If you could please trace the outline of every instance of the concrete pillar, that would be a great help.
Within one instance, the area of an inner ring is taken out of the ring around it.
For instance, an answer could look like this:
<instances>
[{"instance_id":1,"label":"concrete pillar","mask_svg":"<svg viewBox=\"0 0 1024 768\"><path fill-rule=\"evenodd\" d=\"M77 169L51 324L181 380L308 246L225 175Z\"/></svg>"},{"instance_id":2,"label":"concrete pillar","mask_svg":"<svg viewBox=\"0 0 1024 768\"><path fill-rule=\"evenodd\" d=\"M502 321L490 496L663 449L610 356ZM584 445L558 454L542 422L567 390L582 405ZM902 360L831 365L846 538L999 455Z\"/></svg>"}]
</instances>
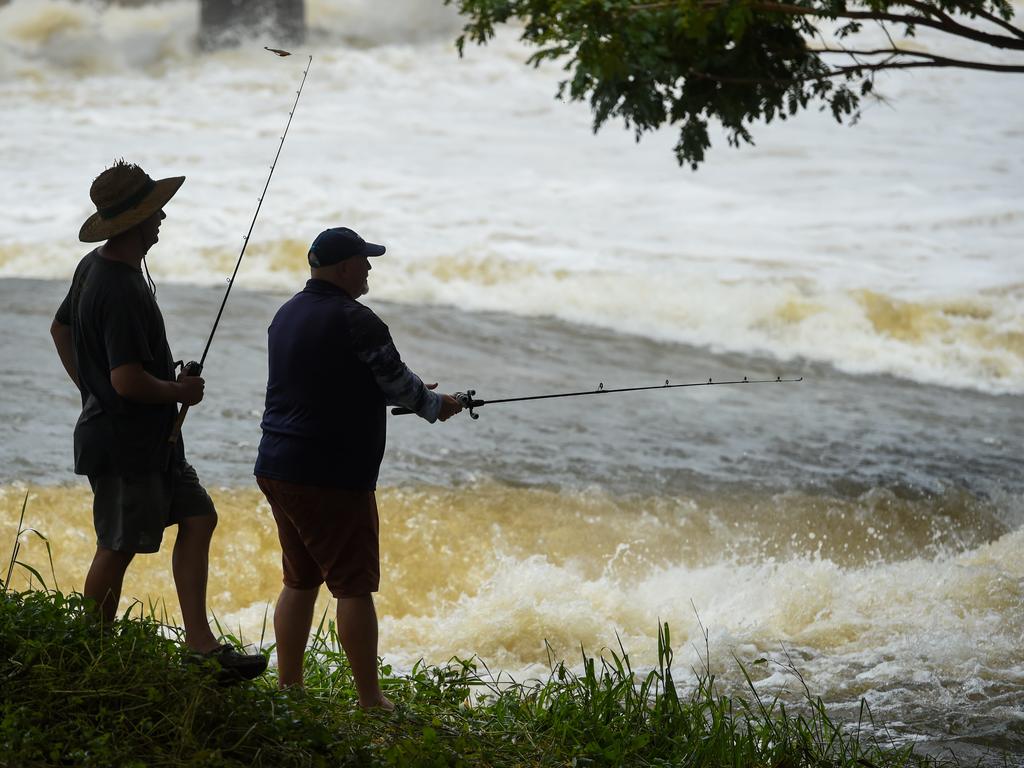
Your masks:
<instances>
[{"instance_id":1,"label":"concrete pillar","mask_svg":"<svg viewBox=\"0 0 1024 768\"><path fill-rule=\"evenodd\" d=\"M199 43L203 49L236 45L246 38L258 35L274 44L286 46L302 42L305 36L305 15L304 0L200 0L200 20Z\"/></svg>"}]
</instances>

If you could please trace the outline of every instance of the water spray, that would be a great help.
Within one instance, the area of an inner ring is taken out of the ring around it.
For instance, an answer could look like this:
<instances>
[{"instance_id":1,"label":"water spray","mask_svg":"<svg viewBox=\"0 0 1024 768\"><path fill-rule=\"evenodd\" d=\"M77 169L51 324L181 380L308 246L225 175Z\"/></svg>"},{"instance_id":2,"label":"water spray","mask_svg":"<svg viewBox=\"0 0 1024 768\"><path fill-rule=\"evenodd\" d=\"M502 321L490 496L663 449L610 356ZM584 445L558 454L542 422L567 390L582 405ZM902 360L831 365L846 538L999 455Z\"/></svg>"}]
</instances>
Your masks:
<instances>
[{"instance_id":1,"label":"water spray","mask_svg":"<svg viewBox=\"0 0 1024 768\"><path fill-rule=\"evenodd\" d=\"M737 385L800 383L804 377L795 378L751 379L745 376L741 380L715 381L710 378L706 381L671 384L667 378L662 385L607 389L600 383L597 389L573 392L514 397L488 400L475 399L476 391L470 390L452 395L469 413L472 419L478 419L479 415L473 410L481 406L504 403L521 402L602 394L622 393L695 387ZM404 407L396 407L390 412L394 415L406 415L414 412Z\"/></svg>"},{"instance_id":2,"label":"water spray","mask_svg":"<svg viewBox=\"0 0 1024 768\"><path fill-rule=\"evenodd\" d=\"M258 199L258 203L247 234L243 238L242 247L231 276L227 281L227 288L199 362L191 361L183 365L182 372L189 376L197 376L202 373L207 356L236 276L268 189L279 158L311 65L312 56L310 55L292 107L288 115L288 119L273 161L262 193ZM183 405L167 441L173 445L177 441L181 427L189 409L189 405ZM265 47L265 50L281 57L292 55L287 51Z\"/></svg>"}]
</instances>

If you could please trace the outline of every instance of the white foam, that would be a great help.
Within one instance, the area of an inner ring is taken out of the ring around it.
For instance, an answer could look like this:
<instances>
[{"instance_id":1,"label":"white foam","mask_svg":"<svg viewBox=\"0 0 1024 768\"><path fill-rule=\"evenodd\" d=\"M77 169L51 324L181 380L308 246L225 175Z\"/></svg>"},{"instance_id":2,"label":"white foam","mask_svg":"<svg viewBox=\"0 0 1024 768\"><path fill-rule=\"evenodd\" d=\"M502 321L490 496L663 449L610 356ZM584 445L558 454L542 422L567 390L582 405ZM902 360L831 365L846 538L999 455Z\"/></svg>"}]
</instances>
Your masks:
<instances>
[{"instance_id":1,"label":"white foam","mask_svg":"<svg viewBox=\"0 0 1024 768\"><path fill-rule=\"evenodd\" d=\"M1024 197L1024 90L1007 87L1009 75L942 71L884 75L877 86L891 103L869 106L860 125L848 129L815 112L755 130L759 146L735 151L719 135L707 162L697 174L675 167L670 130L639 143L614 124L592 137L588 110L551 99L559 71L523 67L526 51L508 34L459 61L450 43L458 24L447 9L323 0L309 4L313 69L239 279L242 286L269 289L302 283L305 245L322 227L345 223L390 247L371 277L372 298L544 315L730 350L825 361L852 372L877 372L996 393L1024 393ZM90 178L119 155L140 161L156 175L186 174L190 179L172 203L150 266L159 279L222 284L240 247L304 65L302 55L280 60L254 45L210 54L195 52L196 8L183 0L135 9L16 0L0 9L0 87L9 129L0 138L3 178L18 181L0 188L0 276L68 277L84 250L74 234L91 209L86 192Z\"/></svg>"},{"instance_id":2,"label":"white foam","mask_svg":"<svg viewBox=\"0 0 1024 768\"><path fill-rule=\"evenodd\" d=\"M426 604L421 614L382 618L382 647L396 664L408 667L421 657L441 664L454 654L466 657L477 654L491 666L520 677L542 675L548 640L557 659L578 660L580 644L592 655L624 645L638 670L657 663L657 626L669 623L681 677L710 657L713 670L735 683L741 680L733 656L748 666L762 656L784 664L790 652L811 690L834 699L918 685L921 697L943 696L942 680L982 686L998 681L1022 683L1020 641L1024 628L1019 607L1024 598L1024 532L1018 530L975 550L957 555L846 567L813 556L753 563L719 562L703 567L668 566L637 579L621 580L604 575L593 578L571 563L557 565L541 555L501 559L477 591L450 603ZM776 667L754 672L762 688L793 687L794 679Z\"/></svg>"}]
</instances>

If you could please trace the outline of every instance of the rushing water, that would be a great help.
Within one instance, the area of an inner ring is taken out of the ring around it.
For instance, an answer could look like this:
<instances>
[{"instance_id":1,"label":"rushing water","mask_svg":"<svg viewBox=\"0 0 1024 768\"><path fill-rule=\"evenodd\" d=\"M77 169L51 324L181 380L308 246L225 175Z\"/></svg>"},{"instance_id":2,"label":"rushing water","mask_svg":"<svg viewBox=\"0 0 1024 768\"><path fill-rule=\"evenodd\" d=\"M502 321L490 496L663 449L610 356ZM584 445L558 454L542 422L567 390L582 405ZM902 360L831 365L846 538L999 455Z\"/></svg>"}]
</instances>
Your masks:
<instances>
[{"instance_id":1,"label":"rushing water","mask_svg":"<svg viewBox=\"0 0 1024 768\"><path fill-rule=\"evenodd\" d=\"M792 659L812 690L853 721L862 698L897 739L971 755L1024 755L1024 480L1020 457L1024 396L1024 90L1004 75L900 73L878 82L890 103L870 106L859 126L843 129L817 113L755 131L759 144L736 152L720 143L697 174L674 167L669 132L635 143L615 126L592 137L586 109L551 100L558 71L523 67L524 50L509 35L459 61L451 46L458 19L428 3L323 2L309 2L313 65L284 153L207 366L207 400L190 415L184 432L191 460L214 491L221 517L211 569L211 604L222 624L256 640L280 580L272 519L250 478L265 380L265 328L276 307L302 283L307 242L324 226L345 223L390 247L372 272L370 302L384 317L412 368L450 390L474 387L481 398L728 377L804 376L802 384L707 388L484 407L479 418L432 426L412 417L392 418L381 488L384 577L379 598L384 653L400 664L478 653L493 667L533 674L546 659L545 640L563 657L623 642L640 664L653 661L658 620L672 624L681 670L700 663L706 626L712 664L726 682L740 680L734 660ZM87 488L70 471L70 436L78 404L49 344L47 325L85 248L74 237L90 209L87 184L115 156L137 160L155 175L187 174L150 259L176 357L198 356L262 185L306 58L276 59L254 45L211 54L195 51L196 7L188 1L112 9L77 3L14 0L0 8L0 169L0 316L3 322L0 421L0 531L12 531L28 490L28 523L50 537L59 586L78 588L93 545ZM133 564L125 592L177 611L165 552ZM761 688L800 692L792 674L758 667ZM30 536L24 556L49 575L42 544Z\"/></svg>"}]
</instances>

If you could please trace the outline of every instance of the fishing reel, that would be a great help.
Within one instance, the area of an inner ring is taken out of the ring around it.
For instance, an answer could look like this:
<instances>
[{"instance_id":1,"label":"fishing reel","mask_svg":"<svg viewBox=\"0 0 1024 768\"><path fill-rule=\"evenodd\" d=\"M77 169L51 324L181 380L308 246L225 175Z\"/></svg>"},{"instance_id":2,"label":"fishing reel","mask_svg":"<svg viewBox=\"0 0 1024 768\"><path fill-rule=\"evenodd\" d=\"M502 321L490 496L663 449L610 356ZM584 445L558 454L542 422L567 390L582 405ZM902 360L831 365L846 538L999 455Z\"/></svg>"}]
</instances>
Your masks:
<instances>
[{"instance_id":1,"label":"fishing reel","mask_svg":"<svg viewBox=\"0 0 1024 768\"><path fill-rule=\"evenodd\" d=\"M182 374L186 376L199 376L202 372L202 365L196 361L190 361L187 363L180 360L174 362L174 366L175 370L180 369Z\"/></svg>"},{"instance_id":2,"label":"fishing reel","mask_svg":"<svg viewBox=\"0 0 1024 768\"><path fill-rule=\"evenodd\" d=\"M483 401L473 399L477 391L468 389L465 393L458 392L453 395L454 399L465 409L467 409L471 418L475 420L479 418L479 414L474 412L475 407L483 404Z\"/></svg>"},{"instance_id":3,"label":"fishing reel","mask_svg":"<svg viewBox=\"0 0 1024 768\"><path fill-rule=\"evenodd\" d=\"M462 408L466 409L474 420L479 418L479 414L475 413L474 409L485 404L484 400L475 399L476 390L468 390L465 392L456 392L451 395L459 404ZM391 409L392 415L405 415L415 413L409 409L404 407L395 407Z\"/></svg>"},{"instance_id":4,"label":"fishing reel","mask_svg":"<svg viewBox=\"0 0 1024 768\"><path fill-rule=\"evenodd\" d=\"M194 361L189 361L187 364L180 360L173 362L173 370L181 369L181 374L188 376L197 376L201 375L203 367L201 363ZM178 413L177 417L167 441L173 446L177 442L181 427L189 409L189 405L183 404Z\"/></svg>"}]
</instances>

